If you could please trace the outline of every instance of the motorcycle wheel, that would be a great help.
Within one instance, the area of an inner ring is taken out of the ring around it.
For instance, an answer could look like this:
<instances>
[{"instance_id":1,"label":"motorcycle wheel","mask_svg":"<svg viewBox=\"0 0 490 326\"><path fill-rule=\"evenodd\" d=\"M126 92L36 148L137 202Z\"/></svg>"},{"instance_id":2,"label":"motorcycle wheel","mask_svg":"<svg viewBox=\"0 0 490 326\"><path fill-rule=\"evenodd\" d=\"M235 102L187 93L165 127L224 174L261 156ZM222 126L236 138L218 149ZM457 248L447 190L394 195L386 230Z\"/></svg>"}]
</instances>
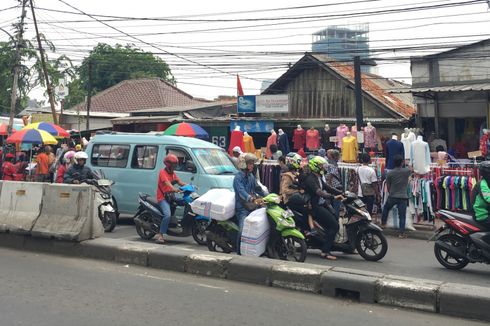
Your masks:
<instances>
[{"instance_id":1,"label":"motorcycle wheel","mask_svg":"<svg viewBox=\"0 0 490 326\"><path fill-rule=\"evenodd\" d=\"M462 258L455 258L453 257L436 243L434 246L434 253L439 263L443 266L448 269L455 270L459 270L465 267L469 262L469 260ZM454 247L466 247L466 241L462 238L456 235L452 234L445 234L436 239L439 241L445 242L445 243Z\"/></svg>"},{"instance_id":2,"label":"motorcycle wheel","mask_svg":"<svg viewBox=\"0 0 490 326\"><path fill-rule=\"evenodd\" d=\"M301 262L305 261L307 253L307 246L305 240L292 236L287 236L283 238L279 237L274 248L278 258L282 260Z\"/></svg>"},{"instance_id":3,"label":"motorcycle wheel","mask_svg":"<svg viewBox=\"0 0 490 326\"><path fill-rule=\"evenodd\" d=\"M206 230L209 224L209 222L205 220L195 220L195 221L192 226L192 236L195 241L200 245L207 245L206 236Z\"/></svg>"},{"instance_id":4,"label":"motorcycle wheel","mask_svg":"<svg viewBox=\"0 0 490 326\"><path fill-rule=\"evenodd\" d=\"M112 232L116 226L117 222L117 216L115 212L105 212L104 215L101 220L105 232Z\"/></svg>"},{"instance_id":5,"label":"motorcycle wheel","mask_svg":"<svg viewBox=\"0 0 490 326\"><path fill-rule=\"evenodd\" d=\"M382 232L375 230L366 229L358 234L356 240L356 248L361 257L368 261L377 261L381 259L386 255L388 248L388 244L386 239Z\"/></svg>"},{"instance_id":6,"label":"motorcycle wheel","mask_svg":"<svg viewBox=\"0 0 490 326\"><path fill-rule=\"evenodd\" d=\"M154 231L143 228L143 226L137 223L135 223L136 229L137 232L140 237L145 240L149 240L153 238L156 234ZM149 221L151 219L151 215L150 214L145 212L140 215L140 219L145 221Z\"/></svg>"}]
</instances>

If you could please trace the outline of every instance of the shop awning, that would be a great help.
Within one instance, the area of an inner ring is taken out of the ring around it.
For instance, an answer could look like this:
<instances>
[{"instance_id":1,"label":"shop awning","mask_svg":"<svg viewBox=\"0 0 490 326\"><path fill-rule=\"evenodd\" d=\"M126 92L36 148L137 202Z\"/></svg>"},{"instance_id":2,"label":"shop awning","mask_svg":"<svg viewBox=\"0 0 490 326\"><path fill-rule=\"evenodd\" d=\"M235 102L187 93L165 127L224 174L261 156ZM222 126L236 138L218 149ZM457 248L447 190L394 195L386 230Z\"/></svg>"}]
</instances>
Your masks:
<instances>
[{"instance_id":1,"label":"shop awning","mask_svg":"<svg viewBox=\"0 0 490 326\"><path fill-rule=\"evenodd\" d=\"M442 86L422 87L406 89L394 91L390 91L393 93L415 93L438 92L455 92L478 91L490 91L490 83L478 83L476 84L453 85L449 86Z\"/></svg>"}]
</instances>

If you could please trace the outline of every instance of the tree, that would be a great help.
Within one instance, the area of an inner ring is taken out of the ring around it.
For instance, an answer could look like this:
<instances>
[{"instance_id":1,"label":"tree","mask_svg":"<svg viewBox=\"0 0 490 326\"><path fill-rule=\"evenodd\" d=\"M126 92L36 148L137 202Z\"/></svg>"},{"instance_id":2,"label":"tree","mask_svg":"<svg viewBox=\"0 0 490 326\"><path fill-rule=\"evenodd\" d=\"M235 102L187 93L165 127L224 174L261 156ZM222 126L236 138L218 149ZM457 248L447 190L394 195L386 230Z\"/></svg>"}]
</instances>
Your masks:
<instances>
[{"instance_id":1,"label":"tree","mask_svg":"<svg viewBox=\"0 0 490 326\"><path fill-rule=\"evenodd\" d=\"M78 78L74 79L69 85L69 94L65 101L65 107L68 108L84 101L86 95L88 91L89 67L89 61L92 66L92 94L108 88L124 80L136 78L153 77L158 77L172 84L175 84L175 80L168 65L161 58L130 45L125 46L117 44L113 47L107 44L99 43L83 61L77 69Z\"/></svg>"}]
</instances>

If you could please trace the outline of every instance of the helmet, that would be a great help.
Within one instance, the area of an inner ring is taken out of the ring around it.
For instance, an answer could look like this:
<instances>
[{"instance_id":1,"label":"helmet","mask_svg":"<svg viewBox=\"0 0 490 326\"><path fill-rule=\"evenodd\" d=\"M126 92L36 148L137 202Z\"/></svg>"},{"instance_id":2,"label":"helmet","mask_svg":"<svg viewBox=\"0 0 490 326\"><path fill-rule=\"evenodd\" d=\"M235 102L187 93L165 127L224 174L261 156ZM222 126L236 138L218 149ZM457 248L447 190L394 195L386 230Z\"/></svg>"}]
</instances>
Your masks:
<instances>
[{"instance_id":1,"label":"helmet","mask_svg":"<svg viewBox=\"0 0 490 326\"><path fill-rule=\"evenodd\" d=\"M254 154L248 153L241 157L239 164L239 168L243 170L247 168L247 164L257 162L257 158Z\"/></svg>"},{"instance_id":2,"label":"helmet","mask_svg":"<svg viewBox=\"0 0 490 326\"><path fill-rule=\"evenodd\" d=\"M327 162L326 159L319 156L315 156L309 160L309 164L308 165L311 172L320 174L323 170L324 166Z\"/></svg>"},{"instance_id":3,"label":"helmet","mask_svg":"<svg viewBox=\"0 0 490 326\"><path fill-rule=\"evenodd\" d=\"M63 157L65 163L70 163L73 159L76 153L75 151L69 151L65 153Z\"/></svg>"},{"instance_id":4,"label":"helmet","mask_svg":"<svg viewBox=\"0 0 490 326\"><path fill-rule=\"evenodd\" d=\"M165 157L164 162L165 166L170 170L172 170L178 165L179 161L176 155L172 154L169 154Z\"/></svg>"},{"instance_id":5,"label":"helmet","mask_svg":"<svg viewBox=\"0 0 490 326\"><path fill-rule=\"evenodd\" d=\"M88 158L88 157L87 153L83 152L84 151L79 151L74 154L74 159L77 160L82 159L87 160Z\"/></svg>"},{"instance_id":6,"label":"helmet","mask_svg":"<svg viewBox=\"0 0 490 326\"><path fill-rule=\"evenodd\" d=\"M287 154L285 159L287 167L291 170L293 169L296 170L300 168L303 158L298 154L293 152L292 152L288 154Z\"/></svg>"},{"instance_id":7,"label":"helmet","mask_svg":"<svg viewBox=\"0 0 490 326\"><path fill-rule=\"evenodd\" d=\"M77 151L81 151L82 148L80 144L78 144L75 146L75 150Z\"/></svg>"},{"instance_id":8,"label":"helmet","mask_svg":"<svg viewBox=\"0 0 490 326\"><path fill-rule=\"evenodd\" d=\"M485 179L488 183L490 180L490 161L485 161L480 163L479 170L481 177Z\"/></svg>"}]
</instances>

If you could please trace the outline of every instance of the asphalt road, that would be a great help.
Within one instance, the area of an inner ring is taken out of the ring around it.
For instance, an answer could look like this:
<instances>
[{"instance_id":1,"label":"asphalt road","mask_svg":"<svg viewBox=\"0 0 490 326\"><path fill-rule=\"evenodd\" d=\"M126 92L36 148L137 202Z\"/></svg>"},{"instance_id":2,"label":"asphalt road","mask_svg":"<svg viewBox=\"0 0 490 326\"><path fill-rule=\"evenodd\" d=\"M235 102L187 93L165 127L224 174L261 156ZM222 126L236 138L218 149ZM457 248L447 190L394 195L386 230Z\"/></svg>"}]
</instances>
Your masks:
<instances>
[{"instance_id":1,"label":"asphalt road","mask_svg":"<svg viewBox=\"0 0 490 326\"><path fill-rule=\"evenodd\" d=\"M480 322L447 317L439 315L343 301L315 295L182 274L112 263L0 249L1 264L0 269L0 307L1 325L71 326L84 325L210 325L214 326L223 325L366 325L387 326L398 325L445 325L487 325Z\"/></svg>"},{"instance_id":2,"label":"asphalt road","mask_svg":"<svg viewBox=\"0 0 490 326\"><path fill-rule=\"evenodd\" d=\"M334 262L324 260L320 258L319 251L313 251L309 252L306 262L315 264L337 266L348 268L359 269L405 276L460 283L464 283L485 286L490 286L490 266L481 264L470 264L464 269L460 271L455 271L447 270L438 263L433 252L433 242L429 243L423 240L407 239L400 239L388 236L388 252L384 259L378 262L368 262L358 255L339 254L339 259ZM121 238L134 241L144 241L137 234L134 225L131 225L132 221L126 220L122 220L123 225L118 225L113 233L104 234L105 236L113 238ZM171 242L166 245L184 247L189 249L208 250L206 246L198 246L191 237L185 238L170 238Z\"/></svg>"}]
</instances>

